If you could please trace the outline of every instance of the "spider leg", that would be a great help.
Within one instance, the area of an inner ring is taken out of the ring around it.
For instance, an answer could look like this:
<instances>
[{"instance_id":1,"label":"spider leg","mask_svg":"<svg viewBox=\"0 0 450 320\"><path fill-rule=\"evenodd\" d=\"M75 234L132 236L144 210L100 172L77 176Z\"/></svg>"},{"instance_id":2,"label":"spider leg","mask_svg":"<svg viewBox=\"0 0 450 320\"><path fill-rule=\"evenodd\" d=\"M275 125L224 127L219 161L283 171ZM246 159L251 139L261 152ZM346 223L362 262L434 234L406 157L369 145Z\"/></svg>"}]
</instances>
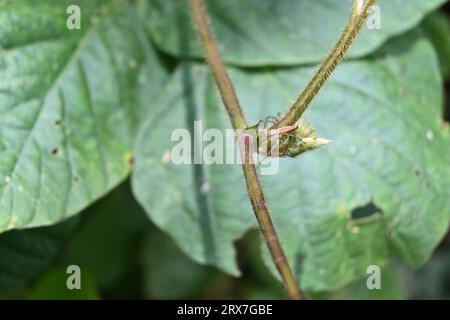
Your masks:
<instances>
[{"instance_id":1,"label":"spider leg","mask_svg":"<svg viewBox=\"0 0 450 320\"><path fill-rule=\"evenodd\" d=\"M257 123L257 124L250 126L246 127L245 130L256 129L254 130L258 131L261 124L261 123L265 122L263 120L259 120Z\"/></svg>"},{"instance_id":2,"label":"spider leg","mask_svg":"<svg viewBox=\"0 0 450 320\"><path fill-rule=\"evenodd\" d=\"M259 120L256 126L257 130L261 130L261 127L263 123L265 127L265 120ZM262 129L264 128L263 126Z\"/></svg>"},{"instance_id":3,"label":"spider leg","mask_svg":"<svg viewBox=\"0 0 450 320\"><path fill-rule=\"evenodd\" d=\"M293 155L289 149L287 149L287 153L288 157L291 157L292 159Z\"/></svg>"},{"instance_id":4,"label":"spider leg","mask_svg":"<svg viewBox=\"0 0 450 320\"><path fill-rule=\"evenodd\" d=\"M303 143L301 138L294 134L292 134L289 136L295 140L295 143Z\"/></svg>"},{"instance_id":5,"label":"spider leg","mask_svg":"<svg viewBox=\"0 0 450 320\"><path fill-rule=\"evenodd\" d=\"M278 118L274 116L268 116L267 118L266 116L265 123L265 128L266 126L267 128L269 123L270 125L276 123L278 120Z\"/></svg>"},{"instance_id":6,"label":"spider leg","mask_svg":"<svg viewBox=\"0 0 450 320\"><path fill-rule=\"evenodd\" d=\"M264 161L267 157L268 156L264 157L265 158L260 161L258 162L260 163L258 163L256 168L259 169L260 166Z\"/></svg>"}]
</instances>

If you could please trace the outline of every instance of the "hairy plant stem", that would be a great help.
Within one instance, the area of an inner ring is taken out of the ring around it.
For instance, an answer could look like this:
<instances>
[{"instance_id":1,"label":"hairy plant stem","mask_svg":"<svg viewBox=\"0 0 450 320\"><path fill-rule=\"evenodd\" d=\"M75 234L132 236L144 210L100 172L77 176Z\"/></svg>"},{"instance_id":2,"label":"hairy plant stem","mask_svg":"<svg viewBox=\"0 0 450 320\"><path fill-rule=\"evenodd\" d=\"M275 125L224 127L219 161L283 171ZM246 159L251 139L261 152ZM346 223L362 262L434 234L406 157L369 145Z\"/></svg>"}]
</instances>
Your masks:
<instances>
[{"instance_id":1,"label":"hairy plant stem","mask_svg":"<svg viewBox=\"0 0 450 320\"><path fill-rule=\"evenodd\" d=\"M304 297L289 265L276 231L271 219L269 211L255 166L250 158L250 138L244 135L244 143L240 146L241 154L243 160L243 170L249 197L256 217L274 262L280 274L288 294L291 299L303 299ZM208 20L205 6L203 0L191 0L191 6L192 16L196 26L209 65L234 129L244 129L248 127L233 86L220 55L220 53Z\"/></svg>"},{"instance_id":2,"label":"hairy plant stem","mask_svg":"<svg viewBox=\"0 0 450 320\"><path fill-rule=\"evenodd\" d=\"M377 0L355 0L353 4L351 15L347 24L338 41L315 73L306 87L282 118L272 125L272 129L293 125L299 120L314 98L319 92L343 58L361 29L369 13L369 8L377 3Z\"/></svg>"}]
</instances>

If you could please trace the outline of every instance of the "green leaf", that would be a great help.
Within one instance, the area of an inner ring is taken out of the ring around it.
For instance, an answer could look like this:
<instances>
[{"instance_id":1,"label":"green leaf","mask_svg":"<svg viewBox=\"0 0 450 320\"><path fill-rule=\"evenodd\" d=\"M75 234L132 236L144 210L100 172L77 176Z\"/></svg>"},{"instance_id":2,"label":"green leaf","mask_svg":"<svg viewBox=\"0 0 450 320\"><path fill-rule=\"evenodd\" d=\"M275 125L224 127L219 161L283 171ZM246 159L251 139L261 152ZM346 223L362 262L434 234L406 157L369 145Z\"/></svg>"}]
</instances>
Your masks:
<instances>
[{"instance_id":1,"label":"green leaf","mask_svg":"<svg viewBox=\"0 0 450 320\"><path fill-rule=\"evenodd\" d=\"M450 20L446 14L441 12L437 12L427 17L423 22L422 26L425 32L430 39L434 46L438 54L440 64L442 72L445 78L450 78Z\"/></svg>"},{"instance_id":2,"label":"green leaf","mask_svg":"<svg viewBox=\"0 0 450 320\"><path fill-rule=\"evenodd\" d=\"M192 129L194 120L208 119L204 127L224 129L228 123L226 114L214 95L214 87L206 76L205 68L200 64L191 68L189 64L183 64L175 73L157 103L158 107L153 110L151 115L143 126L138 138L135 163L133 168L132 185L134 194L156 225L171 235L180 248L197 262L215 265L232 274L239 274L234 259L235 254L232 242L242 234L254 221L240 174L241 167L230 165L194 166L174 165L170 160L170 152L173 145L171 138L172 131L179 128ZM205 91L209 93L208 97L204 95Z\"/></svg>"},{"instance_id":3,"label":"green leaf","mask_svg":"<svg viewBox=\"0 0 450 320\"><path fill-rule=\"evenodd\" d=\"M147 38L142 23L141 9L126 1L80 0L23 0L19 1L2 1L0 16L0 44L2 48L0 52L0 232L10 229L39 226L52 224L78 212L109 191L128 175L135 132L142 118L147 112L152 98L163 84L166 73ZM81 30L69 30L66 26L66 8L72 4L77 4L82 12Z\"/></svg>"},{"instance_id":4,"label":"green leaf","mask_svg":"<svg viewBox=\"0 0 450 320\"><path fill-rule=\"evenodd\" d=\"M20 288L26 285L48 267L62 247L66 238L74 229L77 224L78 220L71 219L67 221L54 226L37 228L21 231L13 230L0 235L0 295L5 294L14 289Z\"/></svg>"},{"instance_id":5,"label":"green leaf","mask_svg":"<svg viewBox=\"0 0 450 320\"><path fill-rule=\"evenodd\" d=\"M349 16L352 0L276 0L208 0L207 3L211 20L225 60L229 63L242 66L281 65L293 65L319 62L328 52L337 39ZM148 27L153 38L158 47L172 55L185 57L202 57L203 54L189 16L188 0L152 0L149 4L149 12ZM447 0L379 0L381 20L381 29L370 29L366 27L350 52L350 57L359 57L372 52L389 38L414 27L424 16ZM372 15L370 23L374 22L376 16Z\"/></svg>"},{"instance_id":6,"label":"green leaf","mask_svg":"<svg viewBox=\"0 0 450 320\"><path fill-rule=\"evenodd\" d=\"M416 267L424 263L447 230L450 216L450 195L448 185L450 155L446 151L450 145L449 136L441 127L442 87L437 60L430 43L416 34L409 34L391 42L376 54L375 58L343 64L306 116L316 125L321 136L334 140L329 148L308 155L296 162L287 162L281 169L279 175L266 178L267 192L280 227L285 225L283 239L294 268L303 280L303 288L321 290L339 287L365 272L368 266L374 264L382 265L393 255ZM296 73L295 82L289 72L279 72L274 77L289 90L291 80L292 90L308 77L307 73ZM294 179L284 187L283 201L277 201L277 189L293 172L297 172ZM297 210L291 205L296 202L301 205Z\"/></svg>"},{"instance_id":7,"label":"green leaf","mask_svg":"<svg viewBox=\"0 0 450 320\"><path fill-rule=\"evenodd\" d=\"M415 266L423 263L446 231L450 215L450 194L447 179L450 175L449 138L441 128L442 85L434 52L427 40L412 33L391 42L373 56L362 60L343 63L305 116L318 128L319 135L333 140L330 146L295 159L282 159L278 174L265 177L263 182L276 225L293 268L300 277L304 288L308 290L324 290L338 287L365 273L368 265L376 264L383 265L390 257L398 257ZM192 129L193 119L203 119L205 128L226 128L229 123L207 69L201 64L184 64L175 73L156 110L143 127L137 146L137 154L132 183L135 195L158 226L171 235L182 249L196 261L216 265L226 272L238 274L233 261L234 251L231 243L255 222L245 191L240 165L175 165L170 159L170 151L178 142L170 142L172 130L179 128ZM246 113L252 123L283 110L308 80L315 68L309 67L257 70L229 69Z\"/></svg>"}]
</instances>

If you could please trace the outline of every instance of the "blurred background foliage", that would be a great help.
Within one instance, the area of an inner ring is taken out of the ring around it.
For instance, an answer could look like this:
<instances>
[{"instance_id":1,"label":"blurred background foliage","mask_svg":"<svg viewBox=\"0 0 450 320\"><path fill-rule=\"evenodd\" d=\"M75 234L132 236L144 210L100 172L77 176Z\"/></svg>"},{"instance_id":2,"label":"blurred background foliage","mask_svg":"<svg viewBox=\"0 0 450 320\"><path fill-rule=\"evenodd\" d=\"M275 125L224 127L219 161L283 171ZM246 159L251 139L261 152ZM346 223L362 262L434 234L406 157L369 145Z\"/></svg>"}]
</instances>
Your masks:
<instances>
[{"instance_id":1,"label":"blurred background foliage","mask_svg":"<svg viewBox=\"0 0 450 320\"><path fill-rule=\"evenodd\" d=\"M45 269L29 284L9 292L2 298L37 299L245 299L276 299L285 298L281 285L268 271L261 258L257 230L250 231L237 243L238 253L237 259L243 275L238 278L229 277L213 268L196 264L179 250L170 238L155 227L132 197L128 181L112 193L84 212L79 219L72 219L71 223L76 225L73 234L69 236L61 251ZM450 235L442 243L428 263L416 271L400 263L392 263L382 269L382 290L367 290L365 277L339 290L310 294L311 299L450 299ZM67 265L77 264L81 267L82 283L82 290L66 290ZM102 227L104 221L108 221L108 228Z\"/></svg>"},{"instance_id":2,"label":"blurred background foliage","mask_svg":"<svg viewBox=\"0 0 450 320\"><path fill-rule=\"evenodd\" d=\"M129 180L121 186L76 217L54 226L6 233L1 235L3 242L20 241L20 232L26 232L37 237L47 236L48 244L39 251L45 258L36 256L31 271L22 269L21 281L0 279L1 299L161 299L276 299L285 298L282 286L270 273L262 261L258 230L252 230L236 243L238 265L243 274L238 278L230 277L214 268L196 264L178 249L171 238L156 228L131 195ZM443 240L429 261L417 271L399 262L392 262L382 269L382 290L367 290L365 277L335 291L310 293L310 297L316 299L450 299L450 232ZM432 41L439 56L443 76L446 80L446 104L443 111L444 120L450 121L450 4L427 17L422 24L423 29ZM82 290L66 290L67 266L73 264L79 265L82 273ZM55 246L49 234L64 235L64 241ZM160 53L170 69L178 62ZM0 252L6 256L10 248L0 246ZM40 271L35 278L36 269Z\"/></svg>"},{"instance_id":3,"label":"blurred background foliage","mask_svg":"<svg viewBox=\"0 0 450 320\"><path fill-rule=\"evenodd\" d=\"M279 299L285 297L281 285L268 271L261 258L257 230L250 231L236 244L238 251L237 261L242 272L242 277L234 278L226 275L213 268L196 264L181 252L169 237L157 229L150 221L132 197L129 183L127 182L84 212L79 219L72 219L75 229L58 255L31 283L21 288L11 291L2 298L37 299L245 299ZM339 290L310 294L311 299L450 299L450 234L443 241L429 262L417 271L395 261L382 269L382 290L367 290L365 278L360 279ZM79 264L82 274L82 290L66 290L67 265ZM108 221L108 228L102 227L104 221Z\"/></svg>"}]
</instances>

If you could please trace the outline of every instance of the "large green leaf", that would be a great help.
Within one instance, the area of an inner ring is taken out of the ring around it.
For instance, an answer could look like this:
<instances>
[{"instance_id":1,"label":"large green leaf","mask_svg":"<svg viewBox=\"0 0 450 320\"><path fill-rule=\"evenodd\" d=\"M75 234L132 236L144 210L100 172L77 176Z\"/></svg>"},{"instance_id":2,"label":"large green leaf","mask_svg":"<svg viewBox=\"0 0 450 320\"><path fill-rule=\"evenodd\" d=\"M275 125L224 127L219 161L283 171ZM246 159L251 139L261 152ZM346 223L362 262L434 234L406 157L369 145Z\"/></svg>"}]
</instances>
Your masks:
<instances>
[{"instance_id":1,"label":"large green leaf","mask_svg":"<svg viewBox=\"0 0 450 320\"><path fill-rule=\"evenodd\" d=\"M0 14L0 134L0 232L4 230L52 224L79 211L107 192L125 178L129 172L134 133L154 94L158 92L165 75L165 70L159 62L148 40L142 24L141 10L127 1L83 0L31 0L9 1L2 0ZM81 30L70 30L66 27L67 7L74 3L80 7L82 15Z\"/></svg>"},{"instance_id":2,"label":"large green leaf","mask_svg":"<svg viewBox=\"0 0 450 320\"><path fill-rule=\"evenodd\" d=\"M225 0L206 0L210 16L225 59L229 63L244 66L275 65L288 65L318 62L322 59L337 39L349 16L352 0ZM202 57L202 52L189 16L188 0L150 0L148 26L154 40L161 49L176 56L191 57ZM431 11L447 0L379 0L381 17L381 29L365 29L352 49L349 57L358 57L374 51L388 38L401 33L415 26L425 14Z\"/></svg>"},{"instance_id":3,"label":"large green leaf","mask_svg":"<svg viewBox=\"0 0 450 320\"><path fill-rule=\"evenodd\" d=\"M6 294L11 290L19 288L25 285L39 275L43 270L49 266L63 245L65 240L74 229L78 221L75 217L65 222L52 226L22 230L13 230L0 235L0 296Z\"/></svg>"},{"instance_id":4,"label":"large green leaf","mask_svg":"<svg viewBox=\"0 0 450 320\"><path fill-rule=\"evenodd\" d=\"M372 57L342 64L305 117L316 125L321 136L334 140L329 147L305 155L297 159L282 159L278 174L264 177L264 184L277 228L291 263L306 289L327 289L336 287L364 274L368 264L383 264L393 255L415 265L424 262L447 229L450 213L450 191L448 179L450 175L449 137L441 129L441 84L436 57L428 41L413 33L392 41ZM234 265L232 241L254 222L238 165L174 165L168 156L175 143L170 141L172 130L179 128L192 128L193 119L203 119L205 128L223 128L230 125L205 66L185 64L178 69L140 135L133 177L134 193L157 225L170 234L184 251L197 261L213 264L228 272L238 273ZM298 67L281 69L249 70L230 69L231 75L246 112L252 123L283 110L311 75L314 68Z\"/></svg>"},{"instance_id":5,"label":"large green leaf","mask_svg":"<svg viewBox=\"0 0 450 320\"><path fill-rule=\"evenodd\" d=\"M232 274L239 274L234 259L235 253L231 242L244 232L253 221L247 196L242 184L239 167L231 165L194 166L174 165L170 160L170 152L172 147L171 134L174 129L181 128L191 129L195 120L208 119L204 126L212 128L224 129L228 123L222 107L215 99L213 86L206 76L205 69L201 64L191 68L189 64L184 64L176 72L157 103L158 107L152 111L138 138L135 163L133 170L132 185L134 193L157 226L170 234L181 248L196 261L215 265ZM206 97L205 92L209 93Z\"/></svg>"},{"instance_id":6,"label":"large green leaf","mask_svg":"<svg viewBox=\"0 0 450 320\"><path fill-rule=\"evenodd\" d=\"M303 280L303 286L308 289L324 289L338 287L356 277L365 274L368 266L374 264L382 265L391 256L399 257L415 267L424 263L447 230L450 216L449 168L450 155L447 151L450 143L447 132L442 129L442 87L437 60L429 42L410 34L395 40L378 52L374 59L344 64L316 102L306 117L318 127L322 136L331 138L333 142L329 148L307 155L297 162L287 161L278 174L266 180L267 192L280 227L287 226L282 232L286 249L296 271ZM274 78L289 92L306 80L308 73L296 73L295 82L290 72L278 72ZM285 185L281 194L276 191L291 176L291 182ZM273 81L267 79L266 86L273 85ZM295 202L301 204L296 210Z\"/></svg>"}]
</instances>

